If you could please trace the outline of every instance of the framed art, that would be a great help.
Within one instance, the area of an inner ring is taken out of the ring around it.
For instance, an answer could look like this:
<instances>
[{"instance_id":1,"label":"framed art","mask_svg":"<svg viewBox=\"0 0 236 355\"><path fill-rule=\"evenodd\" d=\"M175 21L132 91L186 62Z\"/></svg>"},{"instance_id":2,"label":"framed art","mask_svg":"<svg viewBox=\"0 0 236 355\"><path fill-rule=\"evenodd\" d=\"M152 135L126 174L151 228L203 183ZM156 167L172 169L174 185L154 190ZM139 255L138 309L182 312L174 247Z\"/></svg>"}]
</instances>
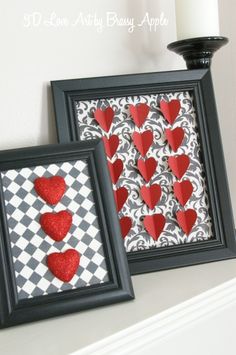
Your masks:
<instances>
[{"instance_id":1,"label":"framed art","mask_svg":"<svg viewBox=\"0 0 236 355\"><path fill-rule=\"evenodd\" d=\"M52 81L52 87L59 142L82 141L102 137L105 147L120 223L122 235L128 258L131 273L135 274L236 257L235 233L215 103L211 75L208 70L178 71L70 80Z\"/></svg>"},{"instance_id":2,"label":"framed art","mask_svg":"<svg viewBox=\"0 0 236 355\"><path fill-rule=\"evenodd\" d=\"M5 151L0 152L0 294L0 323L2 328L23 323L131 299L134 298L125 250L122 242L112 189L103 144L99 139L88 142L45 146Z\"/></svg>"}]
</instances>

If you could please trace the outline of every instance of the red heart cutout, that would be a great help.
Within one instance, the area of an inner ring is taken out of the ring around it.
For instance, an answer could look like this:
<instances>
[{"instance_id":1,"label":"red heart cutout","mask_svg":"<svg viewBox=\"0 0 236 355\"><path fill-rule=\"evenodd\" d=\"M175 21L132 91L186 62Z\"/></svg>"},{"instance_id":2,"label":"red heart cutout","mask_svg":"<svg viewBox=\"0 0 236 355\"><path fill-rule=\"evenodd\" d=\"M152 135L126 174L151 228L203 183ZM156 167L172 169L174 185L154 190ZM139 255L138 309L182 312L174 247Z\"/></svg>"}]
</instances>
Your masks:
<instances>
[{"instance_id":1,"label":"red heart cutout","mask_svg":"<svg viewBox=\"0 0 236 355\"><path fill-rule=\"evenodd\" d=\"M179 225L182 229L186 235L189 235L190 231L191 233L192 228L195 223L197 218L197 214L195 210L191 209L189 209L185 211L179 211L176 213L177 219Z\"/></svg>"},{"instance_id":2,"label":"red heart cutout","mask_svg":"<svg viewBox=\"0 0 236 355\"><path fill-rule=\"evenodd\" d=\"M111 179L114 185L115 184L116 184L123 170L123 163L121 159L117 159L114 163L108 162L109 172L110 170Z\"/></svg>"},{"instance_id":3,"label":"red heart cutout","mask_svg":"<svg viewBox=\"0 0 236 355\"><path fill-rule=\"evenodd\" d=\"M40 217L40 221L39 221L42 228L46 234L56 241L61 241L66 236L69 231L71 227L72 221L72 215L67 211L61 211L57 213L48 213L50 212L45 213Z\"/></svg>"},{"instance_id":4,"label":"red heart cutout","mask_svg":"<svg viewBox=\"0 0 236 355\"><path fill-rule=\"evenodd\" d=\"M114 192L115 199L117 207L118 213L121 210L128 197L128 191L125 187L121 187L119 188L115 191Z\"/></svg>"},{"instance_id":5,"label":"red heart cutout","mask_svg":"<svg viewBox=\"0 0 236 355\"><path fill-rule=\"evenodd\" d=\"M122 237L125 238L129 232L132 226L132 221L130 217L122 217L119 222L120 222L121 232Z\"/></svg>"},{"instance_id":6,"label":"red heart cutout","mask_svg":"<svg viewBox=\"0 0 236 355\"><path fill-rule=\"evenodd\" d=\"M174 185L174 193L176 197L182 206L184 206L187 202L192 194L193 190L193 186L191 182L189 180L185 180L181 182L175 182Z\"/></svg>"},{"instance_id":7,"label":"red heart cutout","mask_svg":"<svg viewBox=\"0 0 236 355\"><path fill-rule=\"evenodd\" d=\"M161 189L160 185L156 184L154 184L149 187L143 186L142 187L140 191L142 197L144 201L148 206L151 209L153 209L157 204L160 199L162 190Z\"/></svg>"},{"instance_id":8,"label":"red heart cutout","mask_svg":"<svg viewBox=\"0 0 236 355\"><path fill-rule=\"evenodd\" d=\"M144 222L143 220L144 226L145 228L150 235L154 240L158 240L159 237L165 225L166 221L165 217L161 214L153 214L155 215L145 216L144 218Z\"/></svg>"},{"instance_id":9,"label":"red heart cutout","mask_svg":"<svg viewBox=\"0 0 236 355\"><path fill-rule=\"evenodd\" d=\"M141 159L138 159L137 166L139 171L143 177L146 181L146 182L150 182L149 181L153 175L156 169L157 165L157 161L152 157L145 160Z\"/></svg>"},{"instance_id":10,"label":"red heart cutout","mask_svg":"<svg viewBox=\"0 0 236 355\"><path fill-rule=\"evenodd\" d=\"M183 140L184 136L184 132L183 128L179 127L176 128L172 130L170 129L166 129L165 132L166 137L169 144L173 150L174 151L176 152L181 144Z\"/></svg>"},{"instance_id":11,"label":"red heart cutout","mask_svg":"<svg viewBox=\"0 0 236 355\"><path fill-rule=\"evenodd\" d=\"M52 176L54 177L46 178L44 177L36 178L34 182L34 187L39 196L43 199L48 203L52 205L56 204L60 201L66 190L66 186L64 178L60 176Z\"/></svg>"},{"instance_id":12,"label":"red heart cutout","mask_svg":"<svg viewBox=\"0 0 236 355\"><path fill-rule=\"evenodd\" d=\"M148 130L142 133L134 132L132 136L133 141L136 147L142 156L145 157L146 154L153 142L153 134L151 130Z\"/></svg>"},{"instance_id":13,"label":"red heart cutout","mask_svg":"<svg viewBox=\"0 0 236 355\"><path fill-rule=\"evenodd\" d=\"M135 105L130 105L129 108L130 108L130 112L135 123L137 127L141 127L144 122L146 119L150 110L150 108L147 104L143 103L140 103L140 104L133 106Z\"/></svg>"},{"instance_id":14,"label":"red heart cutout","mask_svg":"<svg viewBox=\"0 0 236 355\"><path fill-rule=\"evenodd\" d=\"M116 152L119 145L119 139L117 135L111 135L110 138L104 137L102 138L104 143L105 150L107 155L110 159L113 157Z\"/></svg>"},{"instance_id":15,"label":"red heart cutout","mask_svg":"<svg viewBox=\"0 0 236 355\"><path fill-rule=\"evenodd\" d=\"M105 131L108 132L111 126L114 115L114 112L112 108L111 107L107 107L105 110L97 109L95 110L94 115L95 120L99 123L100 127Z\"/></svg>"},{"instance_id":16,"label":"red heart cutout","mask_svg":"<svg viewBox=\"0 0 236 355\"><path fill-rule=\"evenodd\" d=\"M189 157L187 155L181 154L183 155L173 156L172 156L168 158L168 162L169 166L175 175L180 180L185 173L188 168L190 161Z\"/></svg>"},{"instance_id":17,"label":"red heart cutout","mask_svg":"<svg viewBox=\"0 0 236 355\"><path fill-rule=\"evenodd\" d=\"M175 99L168 102L164 101L166 100L161 100L160 103L160 108L165 119L172 125L177 117L181 107L180 102L180 101Z\"/></svg>"},{"instance_id":18,"label":"red heart cutout","mask_svg":"<svg viewBox=\"0 0 236 355\"><path fill-rule=\"evenodd\" d=\"M65 282L69 282L73 277L77 271L77 270L79 266L80 259L80 255L76 250L72 249L68 249L66 252L62 253L53 253L47 256L47 263L48 267L53 274L55 276L59 279Z\"/></svg>"}]
</instances>

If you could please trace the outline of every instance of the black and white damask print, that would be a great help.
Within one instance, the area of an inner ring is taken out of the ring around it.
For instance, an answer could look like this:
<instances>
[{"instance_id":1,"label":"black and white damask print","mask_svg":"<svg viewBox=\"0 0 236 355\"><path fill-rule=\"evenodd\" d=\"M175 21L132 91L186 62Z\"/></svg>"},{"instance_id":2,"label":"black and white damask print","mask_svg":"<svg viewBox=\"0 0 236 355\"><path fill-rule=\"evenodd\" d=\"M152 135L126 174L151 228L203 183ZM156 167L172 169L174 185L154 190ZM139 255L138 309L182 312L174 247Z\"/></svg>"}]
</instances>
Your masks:
<instances>
[{"instance_id":1,"label":"black and white damask print","mask_svg":"<svg viewBox=\"0 0 236 355\"><path fill-rule=\"evenodd\" d=\"M190 92L177 92L173 93L145 95L82 101L76 101L75 106L81 140L93 139L104 136L108 138L112 135L117 135L119 139L119 146L111 161L112 162L119 158L123 161L124 169L114 189L124 186L128 191L128 198L119 213L119 218L126 216L132 218L132 226L124 241L125 247L127 252L170 246L207 240L213 238L211 218L209 212L209 204L203 165L201 161L199 137L197 129L196 114L193 103L193 99ZM185 174L181 180L189 179L193 186L193 193L183 209L180 205L173 193L173 184L177 179L169 168L167 160L169 156L179 155L186 154L190 159L190 164ZM135 131L142 132L152 130L154 138L152 145L146 154L146 158L153 157L158 163L156 170L149 183L145 183L137 168L137 160L141 157L132 140L132 135ZM146 231L143 224L144 216L162 213L166 219L166 224L159 238L155 241ZM161 185L162 192L160 200L153 210L149 209L140 196L140 188L145 185L149 187L151 183ZM190 234L186 235L179 226L176 219L176 212L185 209L194 209L197 213L197 219ZM180 100L181 109L172 127L169 124L163 116L160 109L160 101L165 100L169 102L174 99ZM103 110L110 106L115 113L109 133L105 133L94 118L94 111L99 108ZM182 127L185 132L183 141L177 152L173 152L165 137L165 128ZM129 106L144 103L150 106L150 111L143 125L139 129L131 118Z\"/></svg>"}]
</instances>

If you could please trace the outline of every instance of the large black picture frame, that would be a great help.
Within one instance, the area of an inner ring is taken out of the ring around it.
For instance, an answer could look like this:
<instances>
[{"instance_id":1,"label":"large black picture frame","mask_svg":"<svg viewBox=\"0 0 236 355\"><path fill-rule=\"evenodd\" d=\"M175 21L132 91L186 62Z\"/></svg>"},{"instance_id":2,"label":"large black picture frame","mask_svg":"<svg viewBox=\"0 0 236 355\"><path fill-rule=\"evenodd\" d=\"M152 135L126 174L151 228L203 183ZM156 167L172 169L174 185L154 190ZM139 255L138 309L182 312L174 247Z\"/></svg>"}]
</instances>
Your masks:
<instances>
[{"instance_id":1,"label":"large black picture frame","mask_svg":"<svg viewBox=\"0 0 236 355\"><path fill-rule=\"evenodd\" d=\"M232 258L236 256L235 232L231 205L218 121L211 74L209 70L189 70L104 77L55 81L51 82L53 95L58 137L59 142L80 141L80 129L75 117L75 101L116 97L122 97L132 95L159 93L166 93L186 90L192 93L196 110L201 149L201 155L205 170L214 231L214 238L207 241L146 250L128 253L128 258L131 274L136 274L153 271L179 267Z\"/></svg>"},{"instance_id":2,"label":"large black picture frame","mask_svg":"<svg viewBox=\"0 0 236 355\"><path fill-rule=\"evenodd\" d=\"M73 143L58 145L53 145L4 151L0 152L0 277L0 327L3 328L23 323L42 319L95 307L132 299L134 297L126 255L120 234L119 224L116 211L103 145L100 139L88 142ZM16 283L16 278L14 266L8 221L6 210L4 190L2 180L2 172L19 169L64 162L76 161L82 160L87 162L100 229L104 252L109 278L107 282L65 291L19 300Z\"/></svg>"}]
</instances>

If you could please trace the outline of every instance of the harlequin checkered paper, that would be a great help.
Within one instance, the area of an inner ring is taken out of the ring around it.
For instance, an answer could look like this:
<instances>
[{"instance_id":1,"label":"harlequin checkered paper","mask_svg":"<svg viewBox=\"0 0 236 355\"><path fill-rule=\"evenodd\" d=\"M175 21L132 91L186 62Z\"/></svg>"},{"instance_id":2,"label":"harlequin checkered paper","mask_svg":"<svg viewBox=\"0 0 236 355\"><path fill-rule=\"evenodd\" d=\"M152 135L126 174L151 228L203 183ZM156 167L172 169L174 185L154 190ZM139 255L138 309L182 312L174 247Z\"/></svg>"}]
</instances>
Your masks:
<instances>
[{"instance_id":1,"label":"harlequin checkered paper","mask_svg":"<svg viewBox=\"0 0 236 355\"><path fill-rule=\"evenodd\" d=\"M108 275L96 210L92 188L86 161L80 160L54 164L1 172L5 202L13 260L15 270L18 298L24 299L102 283L108 281ZM76 274L69 283L65 283L53 276L46 264L46 257L49 253L64 251L71 248L75 249L81 254L80 266ZM58 212L65 209L71 212L73 216L72 228L62 242L56 242L44 233L39 223L40 214L47 212ZM34 189L33 181L38 177L49 177L57 175L64 177L67 188L65 195L56 206L50 206L38 196Z\"/></svg>"}]
</instances>

